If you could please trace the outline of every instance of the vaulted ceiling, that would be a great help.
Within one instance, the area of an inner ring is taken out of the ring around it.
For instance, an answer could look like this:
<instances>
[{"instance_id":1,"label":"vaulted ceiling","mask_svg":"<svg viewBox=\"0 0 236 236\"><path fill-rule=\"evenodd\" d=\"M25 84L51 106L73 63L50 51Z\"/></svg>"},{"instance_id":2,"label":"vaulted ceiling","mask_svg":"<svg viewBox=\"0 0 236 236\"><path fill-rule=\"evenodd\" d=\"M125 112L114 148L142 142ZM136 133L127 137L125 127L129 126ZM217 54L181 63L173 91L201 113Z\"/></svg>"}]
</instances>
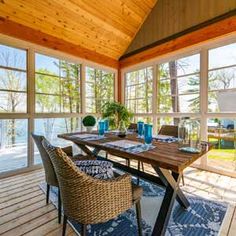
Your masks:
<instances>
[{"instance_id":1,"label":"vaulted ceiling","mask_svg":"<svg viewBox=\"0 0 236 236\"><path fill-rule=\"evenodd\" d=\"M158 0L0 0L0 17L20 24L49 35L63 40L106 56L117 60L126 50L140 28L142 24Z\"/></svg>"}]
</instances>

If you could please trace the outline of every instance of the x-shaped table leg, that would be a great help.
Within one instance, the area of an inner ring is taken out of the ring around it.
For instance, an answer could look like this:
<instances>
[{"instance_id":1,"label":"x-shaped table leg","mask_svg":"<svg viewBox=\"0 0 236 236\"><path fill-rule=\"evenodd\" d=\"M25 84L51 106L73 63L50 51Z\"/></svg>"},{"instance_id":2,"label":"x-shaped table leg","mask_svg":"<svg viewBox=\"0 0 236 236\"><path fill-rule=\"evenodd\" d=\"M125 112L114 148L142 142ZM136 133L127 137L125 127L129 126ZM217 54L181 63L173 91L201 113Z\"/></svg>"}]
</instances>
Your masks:
<instances>
[{"instance_id":1,"label":"x-shaped table leg","mask_svg":"<svg viewBox=\"0 0 236 236\"><path fill-rule=\"evenodd\" d=\"M100 152L100 149L94 148L92 152L86 145L78 144L76 143L77 146L84 152L88 155L92 157L97 158L98 153Z\"/></svg>"},{"instance_id":2,"label":"x-shaped table leg","mask_svg":"<svg viewBox=\"0 0 236 236\"><path fill-rule=\"evenodd\" d=\"M162 181L166 186L166 189L163 201L159 212L156 221L152 234L152 236L164 235L168 224L169 220L173 207L175 199L176 199L183 208L187 209L190 204L179 187L179 183L181 179L182 174L180 174L173 172L168 171L168 170L157 167L154 167L154 168Z\"/></svg>"}]
</instances>

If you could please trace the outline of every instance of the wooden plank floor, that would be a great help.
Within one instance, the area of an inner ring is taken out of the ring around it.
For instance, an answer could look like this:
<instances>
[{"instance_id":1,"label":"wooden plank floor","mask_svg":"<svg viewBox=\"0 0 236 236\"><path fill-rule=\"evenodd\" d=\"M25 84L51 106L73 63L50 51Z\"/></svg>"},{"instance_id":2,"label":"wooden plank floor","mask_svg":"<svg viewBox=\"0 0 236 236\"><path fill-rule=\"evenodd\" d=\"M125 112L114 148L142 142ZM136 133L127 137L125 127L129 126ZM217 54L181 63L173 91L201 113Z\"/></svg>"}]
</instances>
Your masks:
<instances>
[{"instance_id":1,"label":"wooden plank floor","mask_svg":"<svg viewBox=\"0 0 236 236\"><path fill-rule=\"evenodd\" d=\"M57 213L57 209L55 209L54 205L50 203L51 204L46 205L45 200L45 195L39 187L39 183L44 181L44 174L43 170L38 170L40 171L35 171L7 178L0 180L0 235L8 236L29 235L33 236L48 235L52 236L61 235L62 226L58 224ZM76 235L70 227L68 227L67 235Z\"/></svg>"},{"instance_id":2,"label":"wooden plank floor","mask_svg":"<svg viewBox=\"0 0 236 236\"><path fill-rule=\"evenodd\" d=\"M0 235L9 236L18 236L22 235L35 236L47 235L48 236L54 236L61 235L62 226L58 224L57 217L57 211L52 204L45 205L45 195L39 187L40 182L44 181L44 174L43 170L39 170L3 179L0 180ZM224 223L221 233L222 236L236 236L236 211L235 207L236 199L236 179L192 168L188 168L185 172L185 186L183 186L183 191L212 199L221 200L229 202L232 206L230 209L229 214ZM67 229L67 235L76 235L69 226ZM145 170L150 172L154 171L149 166L145 166ZM132 165L136 166L138 164L132 161Z\"/></svg>"}]
</instances>

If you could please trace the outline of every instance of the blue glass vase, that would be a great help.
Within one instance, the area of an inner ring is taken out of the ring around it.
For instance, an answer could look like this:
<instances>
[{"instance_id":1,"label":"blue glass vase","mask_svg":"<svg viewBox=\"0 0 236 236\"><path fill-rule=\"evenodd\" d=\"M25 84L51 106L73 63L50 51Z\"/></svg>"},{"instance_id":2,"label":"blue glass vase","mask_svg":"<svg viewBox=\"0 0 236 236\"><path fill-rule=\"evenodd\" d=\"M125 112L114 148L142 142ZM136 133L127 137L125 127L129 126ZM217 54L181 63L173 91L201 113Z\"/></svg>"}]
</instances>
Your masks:
<instances>
[{"instance_id":1,"label":"blue glass vase","mask_svg":"<svg viewBox=\"0 0 236 236\"><path fill-rule=\"evenodd\" d=\"M144 136L145 144L147 145L151 145L152 141L152 127L154 127L150 124L145 124L144 127Z\"/></svg>"},{"instance_id":2,"label":"blue glass vase","mask_svg":"<svg viewBox=\"0 0 236 236\"><path fill-rule=\"evenodd\" d=\"M98 130L99 136L104 136L105 130L105 122L103 121L99 121L98 124Z\"/></svg>"},{"instance_id":3,"label":"blue glass vase","mask_svg":"<svg viewBox=\"0 0 236 236\"><path fill-rule=\"evenodd\" d=\"M138 122L137 122L138 136L140 139L143 135L144 131L144 122L140 121Z\"/></svg>"},{"instance_id":4,"label":"blue glass vase","mask_svg":"<svg viewBox=\"0 0 236 236\"><path fill-rule=\"evenodd\" d=\"M107 119L104 120L105 128L105 132L109 130L109 120Z\"/></svg>"}]
</instances>

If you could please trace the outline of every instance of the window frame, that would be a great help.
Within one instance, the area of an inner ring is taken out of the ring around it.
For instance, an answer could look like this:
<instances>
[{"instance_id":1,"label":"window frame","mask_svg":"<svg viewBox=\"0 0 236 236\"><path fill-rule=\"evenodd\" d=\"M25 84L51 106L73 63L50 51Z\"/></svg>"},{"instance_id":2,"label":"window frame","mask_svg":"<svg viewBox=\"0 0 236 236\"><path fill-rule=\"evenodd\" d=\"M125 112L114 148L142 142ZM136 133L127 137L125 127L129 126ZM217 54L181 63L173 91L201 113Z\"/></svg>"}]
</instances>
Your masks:
<instances>
[{"instance_id":1,"label":"window frame","mask_svg":"<svg viewBox=\"0 0 236 236\"><path fill-rule=\"evenodd\" d=\"M0 173L0 178L22 173L33 170L42 168L42 164L34 165L34 143L30 135L34 130L34 120L44 118L71 118L76 117L81 118L87 115L85 108L85 67L88 66L93 68L105 70L105 71L114 73L114 97L116 101L118 97L117 84L118 86L118 72L116 69L106 66L100 65L91 61L84 59L55 50L31 43L5 35L0 34L0 44L28 51L27 52L27 89L26 93L28 98L27 101L27 109L26 113L0 113L0 119L28 119L28 137L27 142L28 146L27 153L27 167L22 168ZM80 87L81 91L81 106L80 113L35 113L35 94L36 96L35 87L35 57L36 53L42 54L47 56L54 57L66 61L70 63L81 64L81 70L80 79L81 83ZM99 114L94 114L92 115L99 116Z\"/></svg>"},{"instance_id":2,"label":"window frame","mask_svg":"<svg viewBox=\"0 0 236 236\"><path fill-rule=\"evenodd\" d=\"M64 61L68 63L75 64L79 65L80 69L79 70L79 78L77 78L79 83L79 89L80 103L79 110L81 110L77 113L78 112L72 112L72 113L64 111L65 112L60 112L58 113L63 113L74 114L74 113L78 114L79 113L80 115L82 108L82 93L81 78L81 74L82 64L77 63L70 60L66 60L63 58L61 58L49 55L44 53L40 53L36 51L34 54L35 58L35 66L36 64L36 57L37 55L41 55L57 59L60 63L60 61ZM54 96L59 97L60 101L60 110L61 108L61 103L62 99L70 97L66 95L61 93L49 93L37 92L36 89L36 81L35 82L35 101L37 95L41 95ZM49 77L53 77L58 80L61 81L67 77L62 76L61 74L61 70L59 67L59 75L55 75L43 73L36 71L36 68L35 71L35 77L34 75L35 81L37 76L38 75L44 75ZM42 114L46 114L49 113L54 114L58 112L42 112ZM35 105L35 113L41 113L36 111L36 102ZM74 78L70 81L76 81L76 78Z\"/></svg>"},{"instance_id":3,"label":"window frame","mask_svg":"<svg viewBox=\"0 0 236 236\"><path fill-rule=\"evenodd\" d=\"M85 68L85 88L86 88L86 84L92 84L92 85L96 83L93 81L86 81L86 69L88 68L92 69L91 68L95 70L99 70L107 74L113 74L113 101L117 100L116 97L116 86L115 88L116 82L116 74L113 72L102 69L96 68L86 65ZM86 111L87 103L86 105L87 99L90 100L91 100L91 99L95 101L105 101L108 99L99 99L94 96L87 96L85 91L85 101L84 99L85 105L85 113L87 114L91 114L98 115L97 113L91 112ZM86 89L84 90L86 91Z\"/></svg>"},{"instance_id":4,"label":"window frame","mask_svg":"<svg viewBox=\"0 0 236 236\"><path fill-rule=\"evenodd\" d=\"M7 70L17 72L26 74L25 75L26 83L26 87L24 91L23 90L19 90L1 89L0 87L0 92L12 93L10 92L24 94L27 102L28 98L28 49L15 46L10 46L6 44L2 43L1 44L1 39L0 42L1 45L25 51L26 61L25 60L26 68L24 69L14 67L4 66L0 65L0 70L4 70L3 71ZM26 104L24 112L0 112L0 114L16 114L20 113L25 114L27 113L27 104Z\"/></svg>"},{"instance_id":5,"label":"window frame","mask_svg":"<svg viewBox=\"0 0 236 236\"><path fill-rule=\"evenodd\" d=\"M216 93L222 91L236 91L236 85L234 88L218 89L210 89L209 82L209 76L210 72L213 72L228 69L234 69L235 71L235 76L236 74L236 63L234 64L233 64L225 66L216 67L209 69L209 64L208 67L208 87L207 85L208 95L210 94L208 93ZM208 54L210 50L212 50L216 49L220 47L226 46L232 44L236 44L236 41L232 41L231 43L223 44L220 46L215 47L211 48L208 49ZM234 113L236 112L211 112L209 109L209 105L208 108L207 112L211 114L217 114Z\"/></svg>"},{"instance_id":6,"label":"window frame","mask_svg":"<svg viewBox=\"0 0 236 236\"><path fill-rule=\"evenodd\" d=\"M171 99L174 97L175 99L182 96L189 95L199 95L199 100L200 98L200 79L201 81L200 74L200 69L199 72L189 73L178 75L176 77L176 81L178 85L178 80L181 79L188 77L195 76L199 76L199 92L179 93L178 95L175 91L175 94L171 95L164 95L164 97L167 97ZM199 55L199 70L200 68L200 63L201 57L200 50L199 52L191 53L187 55L179 57L178 56L174 59L172 60L168 60L163 63L159 63L156 65L158 69L158 71L157 73L159 73L159 70L160 65L167 63L171 61L176 61L189 57L196 55ZM199 104L199 112L159 112L158 110L158 106L155 107L157 114L161 114L162 113L167 115L171 113L182 114L182 113L193 114L200 113L200 110L201 108ZM158 75L157 82L158 84L158 80L161 81L171 81L175 79L167 77L163 79L160 78L159 74ZM159 96L157 90L157 95L156 99L161 96ZM157 84L157 89L158 89L158 85ZM176 111L176 106L175 109Z\"/></svg>"},{"instance_id":7,"label":"window frame","mask_svg":"<svg viewBox=\"0 0 236 236\"><path fill-rule=\"evenodd\" d=\"M122 83L121 98L123 104L125 104L125 77L126 73L127 73L147 67L152 66L154 67L153 78L155 81L158 75L158 71L157 66L166 62L193 55L199 53L200 55L200 109L198 113L182 113L178 112L164 113L158 113L155 109L156 107L157 87L154 86L157 82L154 82L153 91L153 96L154 98L152 102L154 108L152 114L134 114L135 117L151 117L153 120L153 128L155 135L157 132L157 119L161 118L165 118L167 116L173 118L190 117L199 119L201 123L201 140L207 140L207 119L212 118L230 118L235 119L236 115L236 112L227 112L223 113L217 112L209 112L208 109L208 50L228 45L229 44L236 43L236 36L232 34L233 35L228 35L223 38L219 38L193 46L169 53L169 54L160 56L144 62L125 68L121 70L121 79ZM205 156L201 158L200 164L193 164L193 166L199 168L210 171L234 177L236 177L236 173L229 172L225 170L223 171L208 165L207 157Z\"/></svg>"},{"instance_id":8,"label":"window frame","mask_svg":"<svg viewBox=\"0 0 236 236\"><path fill-rule=\"evenodd\" d=\"M136 101L145 99L145 98L146 97L142 97L128 98L126 95L126 89L134 87L136 92L136 88L141 85L147 85L150 81L152 85L152 91L153 93L154 75L154 67L152 66L148 66L146 67L135 70L132 70L128 72L126 72L124 79L124 103L127 107L127 105L129 101L133 101L136 102ZM151 68L152 72L152 78L149 80L148 78L146 82L137 83L136 81L134 84L127 85L127 73L137 72L143 69L144 70L148 70L148 68ZM147 113L145 114L152 114L153 112L153 94L152 92L152 96L146 98L147 99L149 100L150 98L151 102L151 107L150 105L151 111ZM141 112L135 112L134 114L138 116L139 115L144 113Z\"/></svg>"}]
</instances>

